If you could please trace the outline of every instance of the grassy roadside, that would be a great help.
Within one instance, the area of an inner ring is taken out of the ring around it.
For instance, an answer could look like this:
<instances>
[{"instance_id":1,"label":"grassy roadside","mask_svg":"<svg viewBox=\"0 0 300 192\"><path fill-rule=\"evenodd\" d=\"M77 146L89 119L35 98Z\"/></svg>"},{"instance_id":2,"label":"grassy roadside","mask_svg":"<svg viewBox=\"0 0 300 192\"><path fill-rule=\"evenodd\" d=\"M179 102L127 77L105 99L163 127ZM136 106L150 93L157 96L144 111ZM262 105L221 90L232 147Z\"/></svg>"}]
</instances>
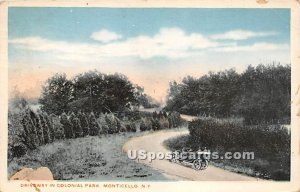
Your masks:
<instances>
[{"instance_id":1,"label":"grassy roadside","mask_svg":"<svg viewBox=\"0 0 300 192\"><path fill-rule=\"evenodd\" d=\"M38 147L36 150L28 151L23 157L15 158L10 162L8 164L8 176L12 175L17 171L25 167L37 168L43 166L48 167L56 180L128 180L132 181L137 180L169 180L162 175L162 174L143 164L141 164L129 159L122 151L122 147L125 142L132 137L141 135L146 133L121 133L117 134L104 136L89 136L81 138L57 141L53 143Z\"/></svg>"}]
</instances>

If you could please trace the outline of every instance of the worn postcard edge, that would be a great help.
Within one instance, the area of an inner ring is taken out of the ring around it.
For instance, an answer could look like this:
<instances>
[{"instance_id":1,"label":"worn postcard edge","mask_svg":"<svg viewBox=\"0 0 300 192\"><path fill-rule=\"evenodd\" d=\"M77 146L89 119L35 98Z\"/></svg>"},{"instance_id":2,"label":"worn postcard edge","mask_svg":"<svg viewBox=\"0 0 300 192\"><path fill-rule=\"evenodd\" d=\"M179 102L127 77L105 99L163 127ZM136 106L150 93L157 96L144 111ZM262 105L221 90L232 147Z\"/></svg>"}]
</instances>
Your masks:
<instances>
[{"instance_id":1,"label":"worn postcard edge","mask_svg":"<svg viewBox=\"0 0 300 192\"><path fill-rule=\"evenodd\" d=\"M291 111L291 139L292 145L291 152L291 182L259 181L249 181L245 182L239 181L228 182L212 181L188 181L166 182L137 182L152 185L149 189L143 191L220 191L251 191L259 189L261 191L300 191L300 165L300 108L300 48L300 0L294 0L285 1L277 0L233 0L217 0L213 1L205 0L198 1L192 0L178 1L180 0L170 1L133 0L111 1L104 0L94 1L65 1L61 0L55 1L47 1L0 1L0 89L0 132L1 130L0 139L0 168L1 172L0 179L0 191L8 192L9 191L39 191L39 189L20 188L20 184L25 181L8 181L7 176L7 121L8 99L8 53L7 48L8 44L8 25L7 21L8 17L8 8L11 7L112 7L116 8L121 7L133 7L138 8L163 7L186 8L287 8L291 10L291 57L292 75L291 98L292 102ZM70 188L54 188L57 191L70 191ZM63 181L44 181L40 183L65 182ZM43 191L50 191L54 189L43 188ZM123 191L135 191L132 189L121 189ZM71 188L73 192L81 189ZM109 189L112 191L120 191L120 189ZM86 189L86 191L95 191L95 189ZM127 182L116 182L121 184ZM35 181L27 181L32 182L38 183Z\"/></svg>"}]
</instances>

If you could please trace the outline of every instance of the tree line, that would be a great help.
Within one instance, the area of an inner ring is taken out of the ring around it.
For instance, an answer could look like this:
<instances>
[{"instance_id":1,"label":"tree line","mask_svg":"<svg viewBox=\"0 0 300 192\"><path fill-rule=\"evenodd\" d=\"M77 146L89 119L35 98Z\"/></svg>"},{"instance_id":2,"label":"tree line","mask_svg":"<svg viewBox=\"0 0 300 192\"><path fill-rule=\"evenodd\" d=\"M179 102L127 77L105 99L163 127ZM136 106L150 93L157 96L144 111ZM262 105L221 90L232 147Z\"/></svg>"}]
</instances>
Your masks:
<instances>
[{"instance_id":1,"label":"tree line","mask_svg":"<svg viewBox=\"0 0 300 192\"><path fill-rule=\"evenodd\" d=\"M291 81L291 66L277 64L263 65L261 64L255 67L250 65L245 71L239 74L233 69L213 73L213 72L198 78L187 76L179 84L175 81L171 82L169 88L169 93L167 99L166 110L174 110L184 114L206 116L223 117L236 116L240 116L244 118L246 123L252 124L263 123L278 123L276 122L286 123L290 123Z\"/></svg>"},{"instance_id":2,"label":"tree line","mask_svg":"<svg viewBox=\"0 0 300 192\"><path fill-rule=\"evenodd\" d=\"M56 74L47 80L43 87L41 96L39 100L42 110L50 114L51 113L58 115L70 111L76 112L79 110L86 112L113 112L126 110L142 105L145 107L154 107L158 105L151 97L145 94L143 88L130 82L126 76L122 74L106 74L95 71L91 71L79 74L68 80L65 74Z\"/></svg>"}]
</instances>

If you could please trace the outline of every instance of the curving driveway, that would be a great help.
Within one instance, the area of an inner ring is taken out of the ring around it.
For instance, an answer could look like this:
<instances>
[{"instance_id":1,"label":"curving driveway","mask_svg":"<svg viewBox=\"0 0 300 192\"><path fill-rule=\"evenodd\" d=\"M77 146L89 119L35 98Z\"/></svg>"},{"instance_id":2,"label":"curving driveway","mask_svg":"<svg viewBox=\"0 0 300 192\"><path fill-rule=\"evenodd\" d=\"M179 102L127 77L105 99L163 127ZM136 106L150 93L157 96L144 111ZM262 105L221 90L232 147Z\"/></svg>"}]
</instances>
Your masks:
<instances>
[{"instance_id":1,"label":"curving driveway","mask_svg":"<svg viewBox=\"0 0 300 192\"><path fill-rule=\"evenodd\" d=\"M206 181L254 181L259 179L235 173L215 167L211 165L205 170L197 171L189 167L174 163L170 162L167 160L162 160L155 159L151 163L147 160L137 160L138 162L143 163L159 171L169 178L176 180L183 180ZM188 130L186 129L176 129L160 131L152 133L146 135L133 138L124 144L123 149L124 152L128 152L128 150L145 150L149 152L167 152L168 150L163 146L163 142L168 139L179 136L183 135L188 134Z\"/></svg>"}]
</instances>

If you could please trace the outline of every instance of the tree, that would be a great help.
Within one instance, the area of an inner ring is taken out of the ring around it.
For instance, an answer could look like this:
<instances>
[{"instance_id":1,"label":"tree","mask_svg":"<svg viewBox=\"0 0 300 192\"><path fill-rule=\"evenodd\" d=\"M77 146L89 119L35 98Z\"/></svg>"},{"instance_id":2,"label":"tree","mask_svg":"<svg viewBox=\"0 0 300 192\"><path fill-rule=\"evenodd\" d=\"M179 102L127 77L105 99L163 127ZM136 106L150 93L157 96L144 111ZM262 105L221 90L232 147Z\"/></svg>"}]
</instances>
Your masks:
<instances>
[{"instance_id":1,"label":"tree","mask_svg":"<svg viewBox=\"0 0 300 192\"><path fill-rule=\"evenodd\" d=\"M289 65L284 66L279 64L259 65L255 67L250 65L245 72L239 74L233 69L217 72L215 73L211 72L199 78L195 78L188 76L183 79L181 83L173 82L170 83L169 94L167 100L166 110L179 112L184 114L209 116L226 117L234 115L244 117L246 123L255 124L264 122L267 123L283 122L288 123L290 120L291 70Z\"/></svg>"},{"instance_id":2,"label":"tree","mask_svg":"<svg viewBox=\"0 0 300 192\"><path fill-rule=\"evenodd\" d=\"M80 120L79 119L74 113L74 111L70 116L70 122L72 123L73 127L73 129L75 137L76 138L83 136L83 133Z\"/></svg>"},{"instance_id":3,"label":"tree","mask_svg":"<svg viewBox=\"0 0 300 192\"><path fill-rule=\"evenodd\" d=\"M62 113L60 120L60 122L63 126L65 138L69 139L70 138L74 138L74 133L73 126L71 122L68 118L66 114L67 113Z\"/></svg>"},{"instance_id":4,"label":"tree","mask_svg":"<svg viewBox=\"0 0 300 192\"><path fill-rule=\"evenodd\" d=\"M88 72L79 74L71 80L67 79L65 74L55 74L53 77L49 78L43 88L42 94L39 100L40 101L42 110L48 113L53 113L57 115L67 111L77 112L80 110L88 113L93 112L97 113L104 112L119 112L127 110L139 105L139 96L145 96L143 89L139 89L130 82L127 77L121 74L106 75L97 71L90 71Z\"/></svg>"},{"instance_id":5,"label":"tree","mask_svg":"<svg viewBox=\"0 0 300 192\"><path fill-rule=\"evenodd\" d=\"M68 104L72 99L72 82L70 81L66 78L66 74L55 74L54 76L49 78L46 82L47 83L43 86L42 93L42 94L39 100L41 107L42 110L45 111L50 114L51 113L58 115L69 110L68 105Z\"/></svg>"},{"instance_id":6,"label":"tree","mask_svg":"<svg viewBox=\"0 0 300 192\"><path fill-rule=\"evenodd\" d=\"M106 75L101 73L97 71L92 71L78 75L72 80L74 86L73 97L73 101L69 104L70 108L74 111L82 110L86 112L113 112L125 110L130 108L131 106L138 105L138 101L136 97L136 90L132 83L127 79L127 77L121 74Z\"/></svg>"},{"instance_id":7,"label":"tree","mask_svg":"<svg viewBox=\"0 0 300 192\"><path fill-rule=\"evenodd\" d=\"M167 99L167 103L165 109L170 111L173 110L180 111L180 109L183 105L184 101L184 99L181 94L182 88L182 84L179 84L175 81L173 81L169 83L169 87Z\"/></svg>"},{"instance_id":8,"label":"tree","mask_svg":"<svg viewBox=\"0 0 300 192\"><path fill-rule=\"evenodd\" d=\"M256 124L261 122L270 123L276 123L279 121L285 121L290 120L290 111L291 73L291 69L289 65L284 66L272 64L273 65L259 65L256 67L249 66L245 72L241 76L240 83L240 91L233 108L236 113L240 114L244 117L246 122L252 124Z\"/></svg>"},{"instance_id":9,"label":"tree","mask_svg":"<svg viewBox=\"0 0 300 192\"><path fill-rule=\"evenodd\" d=\"M75 76L72 80L74 87L73 95L74 99L73 100L69 105L72 111L76 111L81 110L85 112L100 111L104 110L103 104L105 97L104 92L105 86L104 88L105 78L106 75L101 73L97 71L90 71L88 72L82 73Z\"/></svg>"},{"instance_id":10,"label":"tree","mask_svg":"<svg viewBox=\"0 0 300 192\"><path fill-rule=\"evenodd\" d=\"M91 136L95 136L99 134L100 128L98 124L97 123L95 115L92 111L89 116L89 133Z\"/></svg>"},{"instance_id":11,"label":"tree","mask_svg":"<svg viewBox=\"0 0 300 192\"><path fill-rule=\"evenodd\" d=\"M144 107L145 108L154 108L159 107L159 103L155 101L152 97L144 93L144 88L138 85L134 85L134 90L135 98L136 98L139 105Z\"/></svg>"},{"instance_id":12,"label":"tree","mask_svg":"<svg viewBox=\"0 0 300 192\"><path fill-rule=\"evenodd\" d=\"M77 115L79 119L81 128L82 128L83 134L83 136L89 135L89 126L87 117L85 113L79 111L78 115Z\"/></svg>"},{"instance_id":13,"label":"tree","mask_svg":"<svg viewBox=\"0 0 300 192\"><path fill-rule=\"evenodd\" d=\"M137 106L139 104L136 97L135 96L135 90L133 84L129 81L127 77L121 74L115 74L106 76L105 81L105 86L104 93L105 97L104 99L103 106L107 109L106 112L110 112L123 111L127 109L129 109L133 106Z\"/></svg>"}]
</instances>

